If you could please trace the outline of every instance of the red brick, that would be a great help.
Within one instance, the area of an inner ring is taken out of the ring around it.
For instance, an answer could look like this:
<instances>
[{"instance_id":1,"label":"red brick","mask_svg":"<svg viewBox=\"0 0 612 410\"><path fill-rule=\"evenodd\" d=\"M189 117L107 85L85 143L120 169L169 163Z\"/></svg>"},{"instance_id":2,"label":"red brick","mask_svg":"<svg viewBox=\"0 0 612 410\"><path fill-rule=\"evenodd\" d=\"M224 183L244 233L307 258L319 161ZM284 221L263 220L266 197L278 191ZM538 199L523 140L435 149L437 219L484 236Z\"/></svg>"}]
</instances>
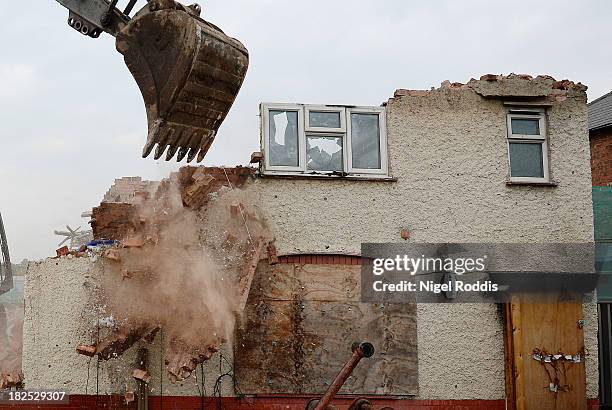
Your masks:
<instances>
[{"instance_id":1,"label":"red brick","mask_svg":"<svg viewBox=\"0 0 612 410\"><path fill-rule=\"evenodd\" d=\"M493 74L486 74L480 77L481 82L482 81L497 81L498 78L497 75Z\"/></svg>"},{"instance_id":2,"label":"red brick","mask_svg":"<svg viewBox=\"0 0 612 410\"><path fill-rule=\"evenodd\" d=\"M594 186L606 186L612 183L612 130L596 132L591 135L590 142L591 156L592 184Z\"/></svg>"},{"instance_id":3,"label":"red brick","mask_svg":"<svg viewBox=\"0 0 612 410\"><path fill-rule=\"evenodd\" d=\"M96 346L94 345L89 345L81 344L76 347L76 352L82 355L89 356L87 357L92 357L95 355L96 351Z\"/></svg>"},{"instance_id":4,"label":"red brick","mask_svg":"<svg viewBox=\"0 0 612 410\"><path fill-rule=\"evenodd\" d=\"M91 224L93 231L93 235L95 240L106 239L120 240L135 231L140 222L137 213L137 207L133 205L125 203L106 203L101 203L99 207L93 208Z\"/></svg>"},{"instance_id":5,"label":"red brick","mask_svg":"<svg viewBox=\"0 0 612 410\"><path fill-rule=\"evenodd\" d=\"M263 157L263 156L262 152L253 152L251 155L250 163L259 163L262 161Z\"/></svg>"},{"instance_id":6,"label":"red brick","mask_svg":"<svg viewBox=\"0 0 612 410\"><path fill-rule=\"evenodd\" d=\"M144 241L142 237L143 236L132 236L127 238L122 241L121 242L122 247L127 248L139 248L143 246L144 245Z\"/></svg>"},{"instance_id":7,"label":"red brick","mask_svg":"<svg viewBox=\"0 0 612 410\"><path fill-rule=\"evenodd\" d=\"M120 261L121 259L120 253L118 249L114 248L111 248L104 250L102 254L102 257L116 261Z\"/></svg>"}]
</instances>

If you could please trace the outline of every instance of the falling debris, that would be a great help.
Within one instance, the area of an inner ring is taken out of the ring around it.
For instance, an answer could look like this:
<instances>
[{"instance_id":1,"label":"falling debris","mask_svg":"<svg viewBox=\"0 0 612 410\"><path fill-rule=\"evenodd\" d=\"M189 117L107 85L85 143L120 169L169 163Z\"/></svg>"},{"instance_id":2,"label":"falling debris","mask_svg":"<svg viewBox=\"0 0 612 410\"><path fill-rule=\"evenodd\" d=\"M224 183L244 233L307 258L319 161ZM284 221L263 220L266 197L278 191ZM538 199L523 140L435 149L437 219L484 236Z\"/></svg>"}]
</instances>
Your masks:
<instances>
[{"instance_id":1,"label":"falling debris","mask_svg":"<svg viewBox=\"0 0 612 410\"><path fill-rule=\"evenodd\" d=\"M268 262L270 265L274 265L279 263L279 259L278 257L277 250L274 244L270 243L267 248L268 258Z\"/></svg>"},{"instance_id":2,"label":"falling debris","mask_svg":"<svg viewBox=\"0 0 612 410\"><path fill-rule=\"evenodd\" d=\"M96 346L94 345L89 345L81 344L76 347L76 349L77 353L83 355L90 357L91 357L95 356L96 352Z\"/></svg>"},{"instance_id":3,"label":"falling debris","mask_svg":"<svg viewBox=\"0 0 612 410\"><path fill-rule=\"evenodd\" d=\"M151 378L149 372L139 369L134 369L133 372L132 377L137 380L141 381L148 384Z\"/></svg>"},{"instance_id":4,"label":"falling debris","mask_svg":"<svg viewBox=\"0 0 612 410\"><path fill-rule=\"evenodd\" d=\"M138 228L140 224L136 205L125 203L109 203L103 202L97 207L93 209L90 223L92 227L94 239L122 239L135 232Z\"/></svg>"},{"instance_id":5,"label":"falling debris","mask_svg":"<svg viewBox=\"0 0 612 410\"><path fill-rule=\"evenodd\" d=\"M268 257L265 253L271 242L264 220L254 205L255 201L244 188L252 181L252 170L248 168L222 168L186 167L157 185L155 192L139 197L131 203L103 203L92 211L92 226L95 240L111 241L100 250L105 273L102 279L102 305L107 314L115 319L115 323L101 331L97 343L80 345L76 352L88 356L94 354L105 361L120 356L137 342L152 342L158 333L163 332L164 361L171 381L178 381L189 377L199 364L210 358L223 344L231 340L236 315L243 307L259 260ZM137 369L134 373L134 378L147 382L148 375Z\"/></svg>"},{"instance_id":6,"label":"falling debris","mask_svg":"<svg viewBox=\"0 0 612 410\"><path fill-rule=\"evenodd\" d=\"M120 261L121 257L118 249L117 249L111 248L113 249L107 249L103 251L102 256L105 258L116 261Z\"/></svg>"},{"instance_id":7,"label":"falling debris","mask_svg":"<svg viewBox=\"0 0 612 410\"><path fill-rule=\"evenodd\" d=\"M108 337L103 340L96 348L96 354L101 358L105 360L119 356L132 346L137 342L146 338L150 340L152 339L159 329L159 327L146 324L137 326L130 324L116 330Z\"/></svg>"},{"instance_id":8,"label":"falling debris","mask_svg":"<svg viewBox=\"0 0 612 410\"><path fill-rule=\"evenodd\" d=\"M249 293L256 269L260 260L263 258L263 254L267 247L267 243L262 239L257 242L254 248L250 250L246 258L246 263L241 272L239 280L239 311L242 312L246 305Z\"/></svg>"},{"instance_id":9,"label":"falling debris","mask_svg":"<svg viewBox=\"0 0 612 410\"><path fill-rule=\"evenodd\" d=\"M69 248L66 246L64 246L56 250L56 253L58 257L60 257L68 255L70 252Z\"/></svg>"}]
</instances>

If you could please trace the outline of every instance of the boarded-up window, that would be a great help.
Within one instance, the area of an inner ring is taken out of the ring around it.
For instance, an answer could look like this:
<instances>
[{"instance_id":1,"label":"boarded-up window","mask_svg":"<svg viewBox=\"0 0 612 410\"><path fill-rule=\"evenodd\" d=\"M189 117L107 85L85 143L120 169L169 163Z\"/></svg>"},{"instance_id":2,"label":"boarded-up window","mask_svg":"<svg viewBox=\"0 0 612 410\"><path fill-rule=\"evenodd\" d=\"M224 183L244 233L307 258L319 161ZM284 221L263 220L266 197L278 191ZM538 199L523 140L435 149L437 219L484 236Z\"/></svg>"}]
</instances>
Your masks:
<instances>
[{"instance_id":1,"label":"boarded-up window","mask_svg":"<svg viewBox=\"0 0 612 410\"><path fill-rule=\"evenodd\" d=\"M345 384L340 393L368 395L417 395L417 349L416 308L414 304L392 305L360 303L360 266L351 265L299 264L279 264L271 267L263 261L259 266L252 285L244 317L238 327L235 348L235 369L238 387L243 394L266 394L275 393L298 394L323 394L350 355L351 342L362 340L371 342L377 351L372 358L362 360L351 377Z\"/></svg>"}]
</instances>

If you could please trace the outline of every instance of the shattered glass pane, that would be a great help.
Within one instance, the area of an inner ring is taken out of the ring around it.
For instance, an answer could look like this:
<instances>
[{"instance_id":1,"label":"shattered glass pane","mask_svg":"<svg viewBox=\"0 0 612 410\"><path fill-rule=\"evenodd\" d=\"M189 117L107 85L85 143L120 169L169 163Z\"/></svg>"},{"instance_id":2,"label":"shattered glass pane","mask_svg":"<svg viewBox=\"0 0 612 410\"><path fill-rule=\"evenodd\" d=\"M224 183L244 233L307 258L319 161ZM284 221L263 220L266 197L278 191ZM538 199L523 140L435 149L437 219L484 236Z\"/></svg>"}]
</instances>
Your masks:
<instances>
[{"instance_id":1,"label":"shattered glass pane","mask_svg":"<svg viewBox=\"0 0 612 410\"><path fill-rule=\"evenodd\" d=\"M511 173L511 177L529 177L544 178L542 143L510 143L509 146L510 153Z\"/></svg>"},{"instance_id":2,"label":"shattered glass pane","mask_svg":"<svg viewBox=\"0 0 612 410\"><path fill-rule=\"evenodd\" d=\"M379 116L376 114L351 114L351 138L352 160L352 167L360 169L381 169L380 131L379 124Z\"/></svg>"},{"instance_id":3,"label":"shattered glass pane","mask_svg":"<svg viewBox=\"0 0 612 410\"><path fill-rule=\"evenodd\" d=\"M299 166L299 151L298 128L298 113L294 111L269 110L269 115L269 162L271 166Z\"/></svg>"},{"instance_id":4,"label":"shattered glass pane","mask_svg":"<svg viewBox=\"0 0 612 410\"><path fill-rule=\"evenodd\" d=\"M341 128L341 121L340 112L331 112L313 111L309 111L309 123L310 127L333 128Z\"/></svg>"},{"instance_id":5,"label":"shattered glass pane","mask_svg":"<svg viewBox=\"0 0 612 410\"><path fill-rule=\"evenodd\" d=\"M512 134L523 135L540 135L539 119L527 119L511 118Z\"/></svg>"},{"instance_id":6,"label":"shattered glass pane","mask_svg":"<svg viewBox=\"0 0 612 410\"><path fill-rule=\"evenodd\" d=\"M325 171L343 171L343 159L342 146L343 144L342 137L335 137L323 136L319 137L309 136L307 139L307 164L308 170Z\"/></svg>"}]
</instances>

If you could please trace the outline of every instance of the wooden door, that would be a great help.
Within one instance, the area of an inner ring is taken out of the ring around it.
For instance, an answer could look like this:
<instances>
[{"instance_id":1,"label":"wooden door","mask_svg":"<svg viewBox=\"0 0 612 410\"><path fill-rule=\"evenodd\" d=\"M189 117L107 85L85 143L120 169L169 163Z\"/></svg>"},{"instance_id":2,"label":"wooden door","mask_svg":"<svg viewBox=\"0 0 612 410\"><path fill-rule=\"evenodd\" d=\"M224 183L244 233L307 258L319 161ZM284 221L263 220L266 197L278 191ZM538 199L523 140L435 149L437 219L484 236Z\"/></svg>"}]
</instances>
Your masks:
<instances>
[{"instance_id":1,"label":"wooden door","mask_svg":"<svg viewBox=\"0 0 612 410\"><path fill-rule=\"evenodd\" d=\"M584 354L584 336L582 328L582 304L562 301L555 297L547 296L547 304L540 296L536 302L524 296L515 296L505 309L506 387L513 408L520 410L581 410L587 408Z\"/></svg>"}]
</instances>

